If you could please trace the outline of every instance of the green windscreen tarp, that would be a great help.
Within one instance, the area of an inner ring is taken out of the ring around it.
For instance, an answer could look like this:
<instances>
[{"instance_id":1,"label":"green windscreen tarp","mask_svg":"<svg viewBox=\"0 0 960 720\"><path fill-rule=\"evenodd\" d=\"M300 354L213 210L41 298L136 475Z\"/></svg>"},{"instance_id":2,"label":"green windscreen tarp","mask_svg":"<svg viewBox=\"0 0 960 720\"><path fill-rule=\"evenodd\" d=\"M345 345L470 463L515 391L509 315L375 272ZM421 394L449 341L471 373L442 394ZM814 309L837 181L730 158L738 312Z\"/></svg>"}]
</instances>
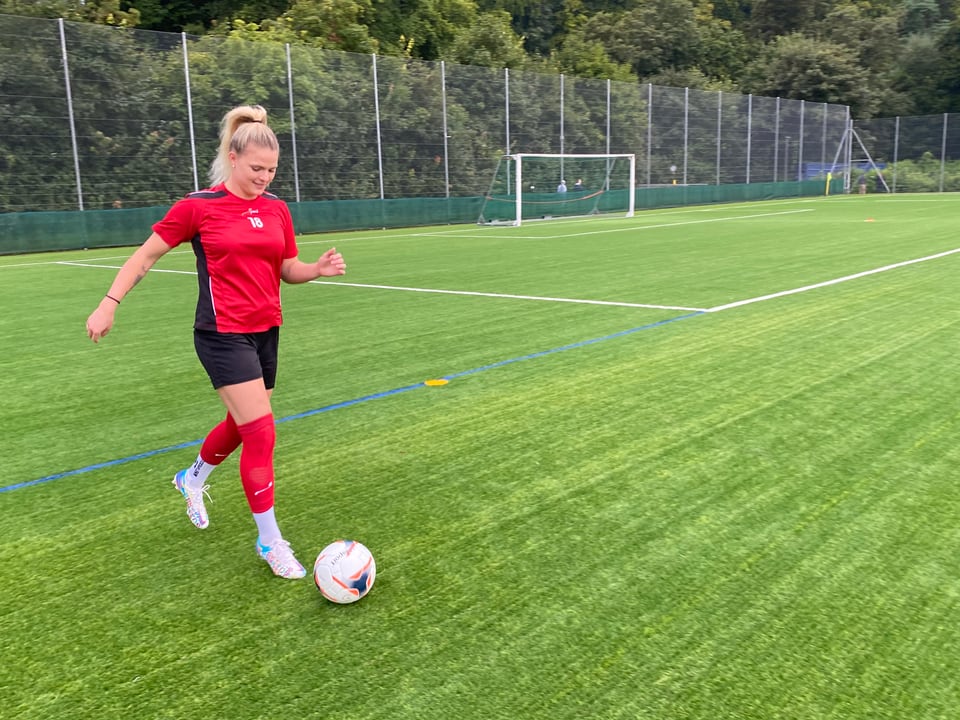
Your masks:
<instances>
[{"instance_id":1,"label":"green windscreen tarp","mask_svg":"<svg viewBox=\"0 0 960 720\"><path fill-rule=\"evenodd\" d=\"M149 236L153 224L163 217L168 207L78 211L6 213L0 215L0 254L14 254L61 250L139 245ZM472 197L342 200L289 203L298 234L353 230L475 223L481 215L484 197ZM636 210L683 206L823 195L825 190L825 180L810 180L801 182L778 182L729 185L679 185L636 189ZM622 212L625 205L621 190L600 201L599 211ZM840 194L843 190L842 178L831 181L830 193Z\"/></svg>"}]
</instances>

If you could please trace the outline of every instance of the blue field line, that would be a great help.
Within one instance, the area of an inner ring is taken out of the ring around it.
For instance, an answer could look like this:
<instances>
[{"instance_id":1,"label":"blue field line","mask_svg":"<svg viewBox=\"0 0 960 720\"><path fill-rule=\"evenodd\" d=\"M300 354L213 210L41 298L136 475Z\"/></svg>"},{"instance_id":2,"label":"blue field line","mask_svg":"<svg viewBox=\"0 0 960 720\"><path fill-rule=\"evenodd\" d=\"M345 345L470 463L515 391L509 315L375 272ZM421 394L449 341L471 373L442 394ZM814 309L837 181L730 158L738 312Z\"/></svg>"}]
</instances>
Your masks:
<instances>
[{"instance_id":1,"label":"blue field line","mask_svg":"<svg viewBox=\"0 0 960 720\"><path fill-rule=\"evenodd\" d=\"M601 337L593 338L550 349L508 359L471 369L443 376L446 381L464 377L519 362L538 358L619 338L682 320L706 314L702 311L698 311L632 328ZM201 439L190 441L76 469L57 473L32 480L0 487L0 494L45 483L50 481L112 467L155 456L200 445L204 441ZM413 384L344 401L284 417L276 420L278 424L348 407L426 387L423 381Z\"/></svg>"},{"instance_id":2,"label":"blue field line","mask_svg":"<svg viewBox=\"0 0 960 720\"><path fill-rule=\"evenodd\" d=\"M109 461L98 463L81 468L62 472L31 480L0 487L0 493L11 491L44 483L62 478L120 465L161 454L200 445L203 440L199 439L149 451Z\"/></svg>"},{"instance_id":3,"label":"blue field line","mask_svg":"<svg viewBox=\"0 0 960 720\"><path fill-rule=\"evenodd\" d=\"M583 347L626 336L642 331L651 329L681 320L705 314L706 311L697 311L621 331L608 335L577 342L551 349L500 361L476 368L442 376L448 380L471 375L488 370L505 366L511 364Z\"/></svg>"},{"instance_id":4,"label":"blue field line","mask_svg":"<svg viewBox=\"0 0 960 720\"><path fill-rule=\"evenodd\" d=\"M384 391L337 403L311 410L284 417L276 420L276 424L282 423L307 417L334 410L345 408L365 402L399 394L424 387L423 381L418 383L386 391Z\"/></svg>"}]
</instances>

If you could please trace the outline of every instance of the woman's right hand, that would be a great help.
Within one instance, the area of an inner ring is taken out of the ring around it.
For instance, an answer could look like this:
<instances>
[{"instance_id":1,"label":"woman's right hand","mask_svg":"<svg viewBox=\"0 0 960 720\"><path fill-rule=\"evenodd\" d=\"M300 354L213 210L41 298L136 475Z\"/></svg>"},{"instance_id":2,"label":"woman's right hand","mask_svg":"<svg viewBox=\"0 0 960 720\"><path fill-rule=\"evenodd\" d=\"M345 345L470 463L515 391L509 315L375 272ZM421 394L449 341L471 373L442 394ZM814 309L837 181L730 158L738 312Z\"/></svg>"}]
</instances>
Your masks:
<instances>
[{"instance_id":1,"label":"woman's right hand","mask_svg":"<svg viewBox=\"0 0 960 720\"><path fill-rule=\"evenodd\" d=\"M172 249L164 240L154 231L147 239L125 262L117 274L108 294L104 296L96 310L88 317L86 325L88 337L96 343L110 331L113 325L116 308L131 289L139 283L158 259Z\"/></svg>"},{"instance_id":2,"label":"woman's right hand","mask_svg":"<svg viewBox=\"0 0 960 720\"><path fill-rule=\"evenodd\" d=\"M98 343L101 338L107 335L113 325L114 321L115 312L117 305L113 300L105 297L100 304L88 318L86 323L87 335L94 343Z\"/></svg>"}]
</instances>

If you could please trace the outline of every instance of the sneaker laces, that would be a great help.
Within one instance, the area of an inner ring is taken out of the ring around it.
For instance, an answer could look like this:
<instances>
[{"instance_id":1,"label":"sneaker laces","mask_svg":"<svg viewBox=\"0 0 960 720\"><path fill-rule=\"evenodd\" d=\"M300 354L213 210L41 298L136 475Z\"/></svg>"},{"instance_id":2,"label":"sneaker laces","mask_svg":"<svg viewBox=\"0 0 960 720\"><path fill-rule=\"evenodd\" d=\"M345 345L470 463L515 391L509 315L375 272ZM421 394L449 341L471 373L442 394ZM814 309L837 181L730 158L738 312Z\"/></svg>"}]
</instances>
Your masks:
<instances>
[{"instance_id":1,"label":"sneaker laces","mask_svg":"<svg viewBox=\"0 0 960 720\"><path fill-rule=\"evenodd\" d=\"M204 484L201 488L193 488L184 482L183 487L188 500L192 503L198 503L205 504L204 496L207 501L212 501L208 491L210 486L208 484Z\"/></svg>"},{"instance_id":2,"label":"sneaker laces","mask_svg":"<svg viewBox=\"0 0 960 720\"><path fill-rule=\"evenodd\" d=\"M296 559L288 541L284 540L278 540L271 545L269 553L272 553L277 561L281 562L285 565L299 564Z\"/></svg>"},{"instance_id":3,"label":"sneaker laces","mask_svg":"<svg viewBox=\"0 0 960 720\"><path fill-rule=\"evenodd\" d=\"M271 568L275 573L284 577L299 576L306 571L296 558L292 549L288 541L281 539L273 542L265 551L262 556L267 561Z\"/></svg>"},{"instance_id":4,"label":"sneaker laces","mask_svg":"<svg viewBox=\"0 0 960 720\"><path fill-rule=\"evenodd\" d=\"M182 486L187 505L187 512L193 524L198 527L205 527L208 521L206 517L207 513L204 500L213 502L208 492L210 486L205 484L200 488L192 488L185 483Z\"/></svg>"}]
</instances>

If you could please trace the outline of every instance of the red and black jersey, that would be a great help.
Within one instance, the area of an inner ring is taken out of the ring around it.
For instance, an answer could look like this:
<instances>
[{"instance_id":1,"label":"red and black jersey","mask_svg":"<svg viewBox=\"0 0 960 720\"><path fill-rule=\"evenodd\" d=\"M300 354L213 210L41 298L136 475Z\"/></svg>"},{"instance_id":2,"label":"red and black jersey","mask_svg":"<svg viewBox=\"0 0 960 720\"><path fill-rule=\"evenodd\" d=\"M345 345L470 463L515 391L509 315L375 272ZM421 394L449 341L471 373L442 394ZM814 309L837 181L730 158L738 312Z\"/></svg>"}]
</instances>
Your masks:
<instances>
[{"instance_id":1,"label":"red and black jersey","mask_svg":"<svg viewBox=\"0 0 960 720\"><path fill-rule=\"evenodd\" d=\"M199 294L194 328L229 333L246 333L261 332L282 323L279 287L282 261L298 255L292 219L287 204L268 192L250 201L235 196L221 184L209 189L188 194L171 208L163 219L153 226L153 230L172 248L190 240L197 259Z\"/></svg>"}]
</instances>

